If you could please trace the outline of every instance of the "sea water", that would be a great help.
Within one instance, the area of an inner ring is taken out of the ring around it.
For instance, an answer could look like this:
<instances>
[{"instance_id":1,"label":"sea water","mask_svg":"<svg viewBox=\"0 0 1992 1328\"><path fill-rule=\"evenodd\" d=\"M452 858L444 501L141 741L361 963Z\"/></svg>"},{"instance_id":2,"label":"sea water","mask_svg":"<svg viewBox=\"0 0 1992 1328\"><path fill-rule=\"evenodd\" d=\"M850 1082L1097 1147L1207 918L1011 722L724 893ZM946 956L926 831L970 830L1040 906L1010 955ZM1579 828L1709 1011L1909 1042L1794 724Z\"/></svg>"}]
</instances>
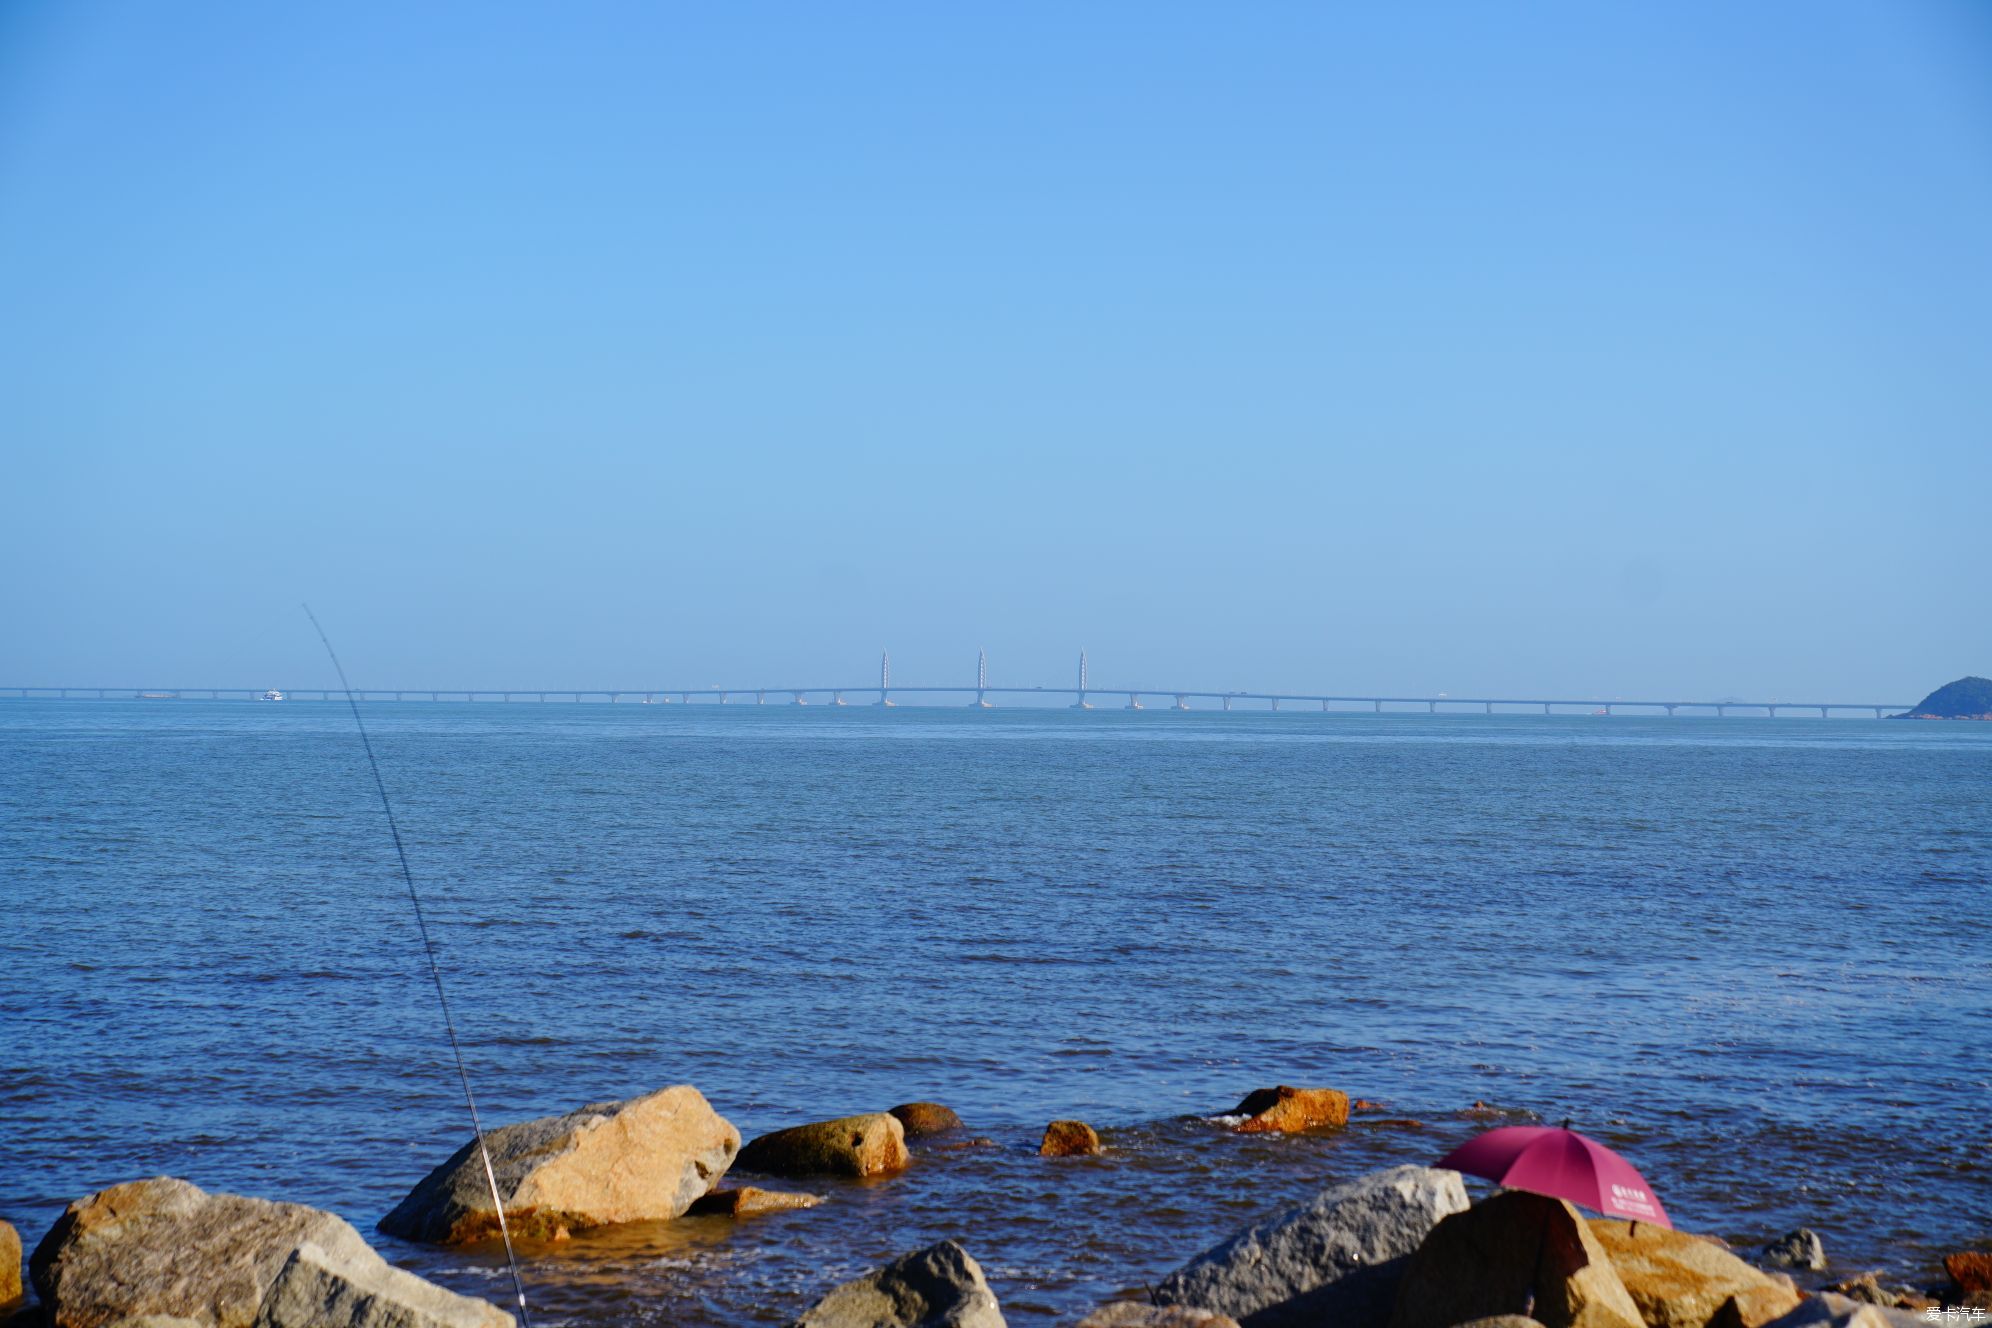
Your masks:
<instances>
[{"instance_id":1,"label":"sea water","mask_svg":"<svg viewBox=\"0 0 1992 1328\"><path fill-rule=\"evenodd\" d=\"M508 1122L689 1081L746 1134L926 1098L952 1105L989 1147L919 1149L912 1169L884 1182L809 1181L821 1208L755 1219L696 1218L596 1232L522 1251L540 1320L575 1324L787 1322L832 1283L936 1239L958 1238L979 1258L1013 1321L1068 1317L1161 1275L1234 1230L1372 1167L1435 1159L1490 1121L1572 1121L1640 1166L1678 1224L1751 1247L1802 1223L1820 1231L1837 1268L1928 1281L1939 1253L1992 1235L1992 946L1983 927L1992 867L1992 725L1836 720L406 703L365 707L437 942L486 1122ZM338 1211L399 1264L465 1292L503 1296L496 1250L429 1250L375 1234L377 1217L467 1137L466 1119L412 917L350 715L339 703L0 701L0 1213L34 1242L72 1198L155 1173ZM1273 1083L1333 1086L1388 1106L1336 1132L1242 1137L1211 1117ZM1099 1126L1109 1152L1091 1160L1035 1157L1044 1123L1066 1116Z\"/></svg>"}]
</instances>

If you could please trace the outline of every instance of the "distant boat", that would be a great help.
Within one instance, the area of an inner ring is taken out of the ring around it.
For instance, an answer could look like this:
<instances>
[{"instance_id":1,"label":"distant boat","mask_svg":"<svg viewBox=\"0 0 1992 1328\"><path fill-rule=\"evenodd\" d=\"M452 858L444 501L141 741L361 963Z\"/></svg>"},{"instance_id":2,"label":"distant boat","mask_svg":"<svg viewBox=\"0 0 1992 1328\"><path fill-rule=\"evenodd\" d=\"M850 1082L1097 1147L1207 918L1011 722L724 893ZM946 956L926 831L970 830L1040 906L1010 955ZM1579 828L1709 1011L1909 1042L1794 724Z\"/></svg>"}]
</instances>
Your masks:
<instances>
[{"instance_id":1,"label":"distant boat","mask_svg":"<svg viewBox=\"0 0 1992 1328\"><path fill-rule=\"evenodd\" d=\"M263 692L257 699L261 701L267 701L271 702L282 701L285 699L284 693L279 690L274 689L270 689Z\"/></svg>"}]
</instances>

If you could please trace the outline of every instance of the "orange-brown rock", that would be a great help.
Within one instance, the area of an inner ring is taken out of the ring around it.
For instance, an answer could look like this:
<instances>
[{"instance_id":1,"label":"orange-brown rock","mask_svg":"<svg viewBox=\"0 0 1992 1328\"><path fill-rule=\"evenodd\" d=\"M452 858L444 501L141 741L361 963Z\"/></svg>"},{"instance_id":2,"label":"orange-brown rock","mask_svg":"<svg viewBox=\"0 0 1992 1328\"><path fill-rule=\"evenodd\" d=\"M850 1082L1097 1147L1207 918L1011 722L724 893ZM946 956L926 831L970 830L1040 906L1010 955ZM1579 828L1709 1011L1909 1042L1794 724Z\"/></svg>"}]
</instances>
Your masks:
<instances>
[{"instance_id":1,"label":"orange-brown rock","mask_svg":"<svg viewBox=\"0 0 1992 1328\"><path fill-rule=\"evenodd\" d=\"M1992 1292L1992 1254L1984 1251L1964 1251L1947 1256L1944 1260L1945 1271L1960 1291L1965 1293Z\"/></svg>"},{"instance_id":2,"label":"orange-brown rock","mask_svg":"<svg viewBox=\"0 0 1992 1328\"><path fill-rule=\"evenodd\" d=\"M929 1102L914 1102L893 1107L888 1114L900 1121L906 1138L915 1139L957 1131L964 1128L964 1123L955 1111L941 1104Z\"/></svg>"},{"instance_id":3,"label":"orange-brown rock","mask_svg":"<svg viewBox=\"0 0 1992 1328\"><path fill-rule=\"evenodd\" d=\"M1076 1120L1056 1120L1047 1125L1039 1151L1040 1156L1053 1157L1098 1155L1103 1149L1097 1132L1085 1122Z\"/></svg>"},{"instance_id":4,"label":"orange-brown rock","mask_svg":"<svg viewBox=\"0 0 1992 1328\"><path fill-rule=\"evenodd\" d=\"M688 1211L693 1215L752 1216L770 1212L789 1211L814 1207L823 1201L822 1196L800 1192L770 1190L752 1186L717 1189L696 1200Z\"/></svg>"},{"instance_id":5,"label":"orange-brown rock","mask_svg":"<svg viewBox=\"0 0 1992 1328\"><path fill-rule=\"evenodd\" d=\"M1642 1328L1642 1318L1604 1249L1574 1208L1566 1202L1522 1191L1506 1191L1440 1221L1409 1258L1390 1319L1391 1328L1447 1328L1473 1320L1497 1316L1530 1314L1547 1328Z\"/></svg>"},{"instance_id":6,"label":"orange-brown rock","mask_svg":"<svg viewBox=\"0 0 1992 1328\"><path fill-rule=\"evenodd\" d=\"M746 1145L739 1154L738 1165L747 1170L784 1176L835 1175L861 1178L892 1174L910 1164L902 1123L887 1113L872 1113L797 1126L758 1137Z\"/></svg>"},{"instance_id":7,"label":"orange-brown rock","mask_svg":"<svg viewBox=\"0 0 1992 1328\"><path fill-rule=\"evenodd\" d=\"M1788 1277L1764 1273L1731 1254L1714 1241L1647 1223L1600 1218L1591 1220L1589 1227L1606 1253L1648 1328L1757 1328L1797 1308L1802 1297Z\"/></svg>"},{"instance_id":8,"label":"orange-brown rock","mask_svg":"<svg viewBox=\"0 0 1992 1328\"><path fill-rule=\"evenodd\" d=\"M17 1230L4 1220L0 1220L0 1307L21 1298L24 1293L21 1275L22 1261L22 1246Z\"/></svg>"},{"instance_id":9,"label":"orange-brown rock","mask_svg":"<svg viewBox=\"0 0 1992 1328\"><path fill-rule=\"evenodd\" d=\"M1323 1088L1298 1088L1282 1085L1252 1092L1228 1114L1247 1118L1236 1127L1240 1132L1293 1132L1346 1125L1351 1107L1347 1095L1339 1090Z\"/></svg>"},{"instance_id":10,"label":"orange-brown rock","mask_svg":"<svg viewBox=\"0 0 1992 1328\"><path fill-rule=\"evenodd\" d=\"M1352 1112L1380 1112L1390 1110L1386 1104L1366 1099L1356 1099L1352 1105Z\"/></svg>"}]
</instances>

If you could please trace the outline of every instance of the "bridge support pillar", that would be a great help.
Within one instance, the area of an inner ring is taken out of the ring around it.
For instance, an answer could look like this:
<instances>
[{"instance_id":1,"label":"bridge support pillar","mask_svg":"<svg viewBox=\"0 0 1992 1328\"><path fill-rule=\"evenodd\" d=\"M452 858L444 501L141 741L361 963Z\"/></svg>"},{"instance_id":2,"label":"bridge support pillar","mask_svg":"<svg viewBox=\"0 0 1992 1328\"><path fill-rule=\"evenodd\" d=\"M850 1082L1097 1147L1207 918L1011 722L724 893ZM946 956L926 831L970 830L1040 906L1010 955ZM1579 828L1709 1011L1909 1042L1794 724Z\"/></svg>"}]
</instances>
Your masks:
<instances>
[{"instance_id":1,"label":"bridge support pillar","mask_svg":"<svg viewBox=\"0 0 1992 1328\"><path fill-rule=\"evenodd\" d=\"M1328 700L1324 698L1320 704L1321 711L1325 713L1329 710L1329 704Z\"/></svg>"},{"instance_id":2,"label":"bridge support pillar","mask_svg":"<svg viewBox=\"0 0 1992 1328\"><path fill-rule=\"evenodd\" d=\"M831 705L841 707L847 704L841 691L833 691Z\"/></svg>"},{"instance_id":3,"label":"bridge support pillar","mask_svg":"<svg viewBox=\"0 0 1992 1328\"><path fill-rule=\"evenodd\" d=\"M896 704L890 699L888 690L881 688L879 692L879 699L875 704L879 707L890 708Z\"/></svg>"},{"instance_id":4,"label":"bridge support pillar","mask_svg":"<svg viewBox=\"0 0 1992 1328\"><path fill-rule=\"evenodd\" d=\"M765 690L757 690L755 703L758 705L765 705Z\"/></svg>"},{"instance_id":5,"label":"bridge support pillar","mask_svg":"<svg viewBox=\"0 0 1992 1328\"><path fill-rule=\"evenodd\" d=\"M792 704L796 706L803 706L807 704L805 697L803 692L798 690L792 693Z\"/></svg>"},{"instance_id":6,"label":"bridge support pillar","mask_svg":"<svg viewBox=\"0 0 1992 1328\"><path fill-rule=\"evenodd\" d=\"M1777 717L1778 707L1774 705L1767 705L1765 708L1767 717L1774 719Z\"/></svg>"},{"instance_id":7,"label":"bridge support pillar","mask_svg":"<svg viewBox=\"0 0 1992 1328\"><path fill-rule=\"evenodd\" d=\"M1428 701L1428 713L1436 713L1436 701Z\"/></svg>"},{"instance_id":8,"label":"bridge support pillar","mask_svg":"<svg viewBox=\"0 0 1992 1328\"><path fill-rule=\"evenodd\" d=\"M984 710L994 708L987 698L986 690L978 689L975 701L971 704L971 708Z\"/></svg>"},{"instance_id":9,"label":"bridge support pillar","mask_svg":"<svg viewBox=\"0 0 1992 1328\"><path fill-rule=\"evenodd\" d=\"M1180 711L1185 711L1189 709L1186 696L1181 695L1174 696L1174 703L1173 708Z\"/></svg>"},{"instance_id":10,"label":"bridge support pillar","mask_svg":"<svg viewBox=\"0 0 1992 1328\"><path fill-rule=\"evenodd\" d=\"M1542 708L1543 715L1550 715L1552 712L1552 708L1550 703L1544 701Z\"/></svg>"},{"instance_id":11,"label":"bridge support pillar","mask_svg":"<svg viewBox=\"0 0 1992 1328\"><path fill-rule=\"evenodd\" d=\"M1130 692L1128 695L1128 702L1125 709L1135 711L1145 709L1139 700L1138 694Z\"/></svg>"},{"instance_id":12,"label":"bridge support pillar","mask_svg":"<svg viewBox=\"0 0 1992 1328\"><path fill-rule=\"evenodd\" d=\"M1819 717L1823 719L1828 718L1828 711L1829 707L1825 705L1821 705L1819 708Z\"/></svg>"},{"instance_id":13,"label":"bridge support pillar","mask_svg":"<svg viewBox=\"0 0 1992 1328\"><path fill-rule=\"evenodd\" d=\"M1678 706L1671 704L1664 706L1666 714L1670 717L1675 716Z\"/></svg>"},{"instance_id":14,"label":"bridge support pillar","mask_svg":"<svg viewBox=\"0 0 1992 1328\"><path fill-rule=\"evenodd\" d=\"M1274 712L1278 712L1279 708L1279 697L1271 697L1271 710Z\"/></svg>"},{"instance_id":15,"label":"bridge support pillar","mask_svg":"<svg viewBox=\"0 0 1992 1328\"><path fill-rule=\"evenodd\" d=\"M1874 715L1876 719L1880 719L1884 717L1883 708L1877 706L1874 711Z\"/></svg>"},{"instance_id":16,"label":"bridge support pillar","mask_svg":"<svg viewBox=\"0 0 1992 1328\"><path fill-rule=\"evenodd\" d=\"M1492 702L1486 702L1484 706L1484 713L1489 715L1493 714L1493 706Z\"/></svg>"},{"instance_id":17,"label":"bridge support pillar","mask_svg":"<svg viewBox=\"0 0 1992 1328\"><path fill-rule=\"evenodd\" d=\"M1230 697L1227 696L1221 699L1222 709L1227 712L1231 710L1232 706Z\"/></svg>"},{"instance_id":18,"label":"bridge support pillar","mask_svg":"<svg viewBox=\"0 0 1992 1328\"><path fill-rule=\"evenodd\" d=\"M1373 704L1374 713L1382 713L1383 708L1383 704L1381 700L1376 700Z\"/></svg>"}]
</instances>

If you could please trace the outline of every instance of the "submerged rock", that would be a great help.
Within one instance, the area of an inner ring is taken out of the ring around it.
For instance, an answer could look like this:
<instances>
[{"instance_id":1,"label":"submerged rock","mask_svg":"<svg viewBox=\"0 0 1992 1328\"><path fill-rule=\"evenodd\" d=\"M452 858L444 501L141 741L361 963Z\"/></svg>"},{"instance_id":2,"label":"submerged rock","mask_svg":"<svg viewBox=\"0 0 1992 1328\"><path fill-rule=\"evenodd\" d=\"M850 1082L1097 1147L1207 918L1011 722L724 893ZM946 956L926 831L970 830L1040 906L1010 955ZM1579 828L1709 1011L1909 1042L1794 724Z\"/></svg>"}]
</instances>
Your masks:
<instances>
[{"instance_id":1,"label":"submerged rock","mask_svg":"<svg viewBox=\"0 0 1992 1328\"><path fill-rule=\"evenodd\" d=\"M199 1328L290 1328L307 1323L318 1328L511 1328L513 1317L484 1302L462 1297L389 1267L344 1219L306 1206L204 1191L184 1180L157 1178L112 1187L72 1203L35 1251L29 1267L52 1328L189 1325ZM308 1318L282 1317L296 1312L291 1299L269 1309L278 1318L261 1318L277 1285L307 1248L304 1273L320 1299Z\"/></svg>"},{"instance_id":2,"label":"submerged rock","mask_svg":"<svg viewBox=\"0 0 1992 1328\"><path fill-rule=\"evenodd\" d=\"M0 1307L23 1298L24 1293L22 1278L22 1244L16 1228L0 1219Z\"/></svg>"},{"instance_id":3,"label":"submerged rock","mask_svg":"<svg viewBox=\"0 0 1992 1328\"><path fill-rule=\"evenodd\" d=\"M899 1120L887 1113L872 1113L793 1127L757 1137L740 1151L739 1164L747 1170L782 1176L835 1175L862 1178L893 1173L907 1167L911 1159L904 1142L904 1130Z\"/></svg>"},{"instance_id":4,"label":"submerged rock","mask_svg":"<svg viewBox=\"0 0 1992 1328\"><path fill-rule=\"evenodd\" d=\"M770 1190L751 1186L744 1186L736 1189L717 1189L694 1201L689 1211L695 1215L720 1215L738 1217L811 1208L823 1202L823 1196L799 1192Z\"/></svg>"},{"instance_id":5,"label":"submerged rock","mask_svg":"<svg viewBox=\"0 0 1992 1328\"><path fill-rule=\"evenodd\" d=\"M799 1318L793 1328L1006 1328L1000 1308L976 1261L957 1242L945 1241L899 1259L866 1276L838 1286Z\"/></svg>"},{"instance_id":6,"label":"submerged rock","mask_svg":"<svg viewBox=\"0 0 1992 1328\"><path fill-rule=\"evenodd\" d=\"M678 1217L723 1177L740 1149L740 1135L691 1085L678 1085L624 1101L593 1104L573 1112L501 1127L484 1135L507 1219L514 1235L543 1239L556 1237L563 1230ZM414 1240L456 1244L495 1235L499 1224L474 1138L428 1175L379 1225L381 1231Z\"/></svg>"},{"instance_id":7,"label":"submerged rock","mask_svg":"<svg viewBox=\"0 0 1992 1328\"><path fill-rule=\"evenodd\" d=\"M1759 1257L1761 1262L1771 1267L1792 1268L1814 1271L1825 1269L1827 1264L1822 1240L1817 1233L1807 1228L1797 1228L1762 1248Z\"/></svg>"},{"instance_id":8,"label":"submerged rock","mask_svg":"<svg viewBox=\"0 0 1992 1328\"><path fill-rule=\"evenodd\" d=\"M1448 1328L1477 1318L1528 1314L1548 1328L1642 1328L1642 1317L1602 1245L1569 1202L1511 1189L1440 1221L1410 1260L1400 1285L1390 1328Z\"/></svg>"},{"instance_id":9,"label":"submerged rock","mask_svg":"<svg viewBox=\"0 0 1992 1328\"><path fill-rule=\"evenodd\" d=\"M1802 1298L1788 1277L1769 1275L1754 1268L1710 1240L1649 1223L1599 1218L1589 1223L1648 1328L1702 1328L1716 1322L1719 1328L1756 1328L1793 1310Z\"/></svg>"},{"instance_id":10,"label":"submerged rock","mask_svg":"<svg viewBox=\"0 0 1992 1328\"><path fill-rule=\"evenodd\" d=\"M1227 1115L1247 1117L1236 1128L1241 1132L1292 1132L1345 1125L1349 1118L1349 1098L1339 1090L1323 1088L1298 1088L1282 1085L1274 1088L1254 1090Z\"/></svg>"},{"instance_id":11,"label":"submerged rock","mask_svg":"<svg viewBox=\"0 0 1992 1328\"><path fill-rule=\"evenodd\" d=\"M1188 1306L1162 1306L1124 1300L1112 1302L1096 1309L1079 1322L1077 1328L1241 1328L1236 1320L1216 1312Z\"/></svg>"},{"instance_id":12,"label":"submerged rock","mask_svg":"<svg viewBox=\"0 0 1992 1328\"><path fill-rule=\"evenodd\" d=\"M905 1138L918 1139L965 1129L964 1122L953 1110L939 1103L915 1102L892 1107L888 1113L901 1123Z\"/></svg>"},{"instance_id":13,"label":"submerged rock","mask_svg":"<svg viewBox=\"0 0 1992 1328\"><path fill-rule=\"evenodd\" d=\"M1077 1120L1055 1120L1047 1126L1039 1150L1040 1156L1055 1157L1097 1155L1102 1151L1101 1141L1096 1131L1087 1123Z\"/></svg>"},{"instance_id":14,"label":"submerged rock","mask_svg":"<svg viewBox=\"0 0 1992 1328\"><path fill-rule=\"evenodd\" d=\"M1467 1209L1466 1195L1459 1173L1416 1166L1403 1166L1374 1172L1324 1191L1307 1204L1244 1231L1199 1256L1163 1280L1153 1293L1157 1304L1195 1306L1229 1315L1250 1328L1271 1328L1330 1321L1352 1327L1387 1322L1405 1256L1418 1249L1440 1220Z\"/></svg>"},{"instance_id":15,"label":"submerged rock","mask_svg":"<svg viewBox=\"0 0 1992 1328\"><path fill-rule=\"evenodd\" d=\"M1763 1328L1907 1328L1918 1318L1899 1311L1886 1310L1830 1292L1804 1298L1797 1307L1767 1324Z\"/></svg>"}]
</instances>

